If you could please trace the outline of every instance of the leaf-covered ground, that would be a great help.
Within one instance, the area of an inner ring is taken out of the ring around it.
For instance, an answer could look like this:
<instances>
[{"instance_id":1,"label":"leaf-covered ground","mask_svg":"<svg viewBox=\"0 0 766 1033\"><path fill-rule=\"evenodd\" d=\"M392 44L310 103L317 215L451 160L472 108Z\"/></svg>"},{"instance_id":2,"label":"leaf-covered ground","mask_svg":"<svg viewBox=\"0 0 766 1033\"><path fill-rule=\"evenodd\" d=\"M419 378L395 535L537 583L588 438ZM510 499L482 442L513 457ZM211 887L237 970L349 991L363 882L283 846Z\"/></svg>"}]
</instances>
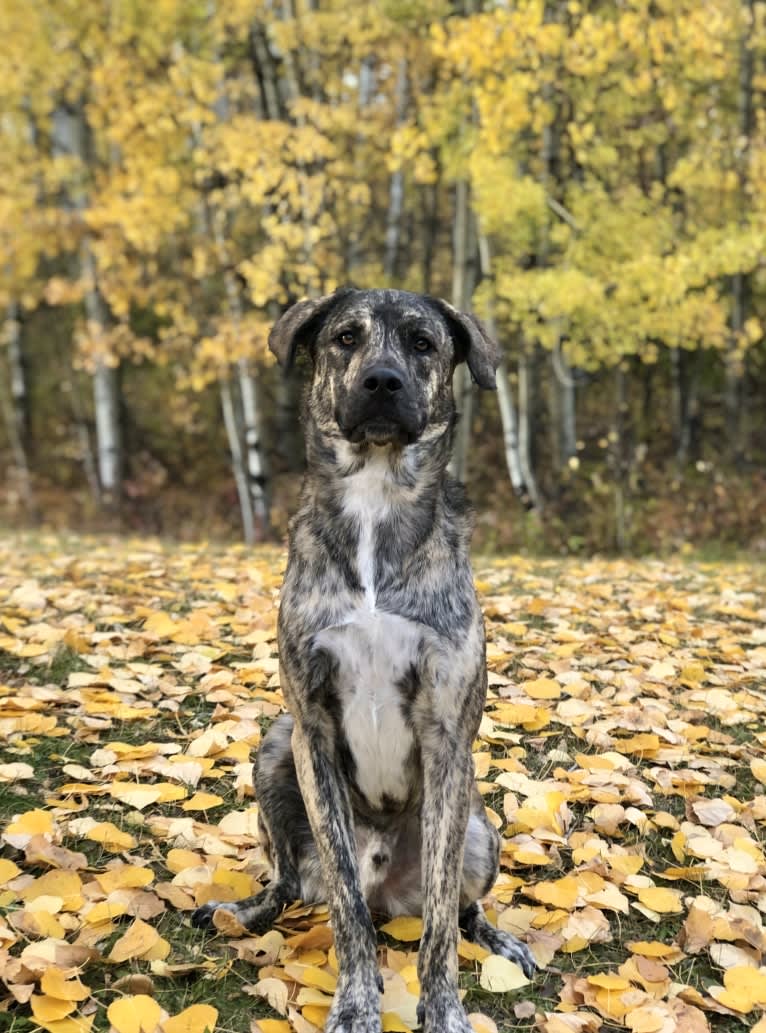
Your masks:
<instances>
[{"instance_id":1,"label":"leaf-covered ground","mask_svg":"<svg viewBox=\"0 0 766 1033\"><path fill-rule=\"evenodd\" d=\"M208 936L189 927L188 912L209 899L233 899L252 893L267 873L257 841L251 786L252 756L268 723L281 708L275 640L276 605L284 555L281 551L45 537L0 540L0 1028L14 1032L84 1033L113 1028L119 1033L202 1033L206 1025L236 1033L308 1033L322 1026L337 974L325 910L295 906L266 937L253 937L229 923ZM638 1033L766 1030L766 929L766 856L766 570L762 563L721 565L675 562L537 561L506 557L476 562L477 580L489 627L490 696L474 755L479 785L504 839L501 876L487 904L496 923L527 938L544 970L528 985L515 966L461 943L461 980L476 1031L540 1029L552 1033L623 1029ZM385 979L384 1030L415 1027L417 919L382 925L378 949Z\"/></svg>"}]
</instances>

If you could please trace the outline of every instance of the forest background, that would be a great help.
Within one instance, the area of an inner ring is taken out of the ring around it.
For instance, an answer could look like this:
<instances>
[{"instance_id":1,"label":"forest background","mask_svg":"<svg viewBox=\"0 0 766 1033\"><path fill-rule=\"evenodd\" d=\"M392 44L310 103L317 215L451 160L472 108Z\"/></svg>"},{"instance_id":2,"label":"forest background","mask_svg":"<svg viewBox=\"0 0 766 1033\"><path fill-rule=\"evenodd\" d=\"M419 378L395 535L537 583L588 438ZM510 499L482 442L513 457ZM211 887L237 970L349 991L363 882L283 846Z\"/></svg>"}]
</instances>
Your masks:
<instances>
[{"instance_id":1,"label":"forest background","mask_svg":"<svg viewBox=\"0 0 766 1033\"><path fill-rule=\"evenodd\" d=\"M266 350L267 329L290 303L346 284L404 287L445 297L482 317L504 348L496 396L474 394L463 370L455 378L461 418L453 466L477 502L480 545L563 551L670 549L713 542L766 549L766 3L761 0L464 1L424 0L4 0L0 14L0 440L0 520L4 525L127 529L183 537L243 535L248 542L282 532L300 480L300 375L283 379Z\"/></svg>"}]
</instances>

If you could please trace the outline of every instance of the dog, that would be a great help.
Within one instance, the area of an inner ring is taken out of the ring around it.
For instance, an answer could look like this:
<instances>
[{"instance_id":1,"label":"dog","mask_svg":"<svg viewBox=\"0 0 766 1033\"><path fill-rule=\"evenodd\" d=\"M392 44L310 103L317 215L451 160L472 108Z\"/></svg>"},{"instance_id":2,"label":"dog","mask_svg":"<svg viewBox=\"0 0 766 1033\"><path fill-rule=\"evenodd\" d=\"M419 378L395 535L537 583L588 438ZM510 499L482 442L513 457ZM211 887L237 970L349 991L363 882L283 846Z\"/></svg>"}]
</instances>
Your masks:
<instances>
[{"instance_id":1,"label":"dog","mask_svg":"<svg viewBox=\"0 0 766 1033\"><path fill-rule=\"evenodd\" d=\"M278 631L281 685L289 713L273 721L258 752L255 780L262 840L273 869L271 883L255 897L234 903L210 903L194 912L195 925L208 925L217 906L228 909L250 930L265 931L292 900L328 902L339 967L338 986L325 1028L328 1033L379 1033L381 1028L376 940L371 914L423 914L423 928L417 962L421 991L418 1015L426 1033L471 1033L458 993L457 933L519 964L528 976L536 966L527 946L489 924L479 902L495 882L499 867L499 835L488 819L474 779L471 749L482 714L487 688L485 633L469 561L470 511L462 488L447 472L456 418L451 379L456 365L464 360L479 388L494 389L499 349L476 319L435 298L400 291L343 289L323 298L303 301L290 308L273 327L268 343L282 365L290 369L301 350L309 354L313 368L304 406L307 471L297 513L290 523L288 561L281 598Z\"/></svg>"}]
</instances>

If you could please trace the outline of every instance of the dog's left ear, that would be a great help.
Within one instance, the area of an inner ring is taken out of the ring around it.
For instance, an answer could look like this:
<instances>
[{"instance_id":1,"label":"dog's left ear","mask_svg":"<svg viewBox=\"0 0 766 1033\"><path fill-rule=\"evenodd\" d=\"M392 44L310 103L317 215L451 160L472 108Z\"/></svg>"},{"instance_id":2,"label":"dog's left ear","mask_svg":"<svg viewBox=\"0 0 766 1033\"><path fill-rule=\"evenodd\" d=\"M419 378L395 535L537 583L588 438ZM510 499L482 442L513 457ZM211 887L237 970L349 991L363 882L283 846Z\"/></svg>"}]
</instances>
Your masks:
<instances>
[{"instance_id":1,"label":"dog's left ear","mask_svg":"<svg viewBox=\"0 0 766 1033\"><path fill-rule=\"evenodd\" d=\"M471 314L460 312L448 303L440 299L434 299L439 309L449 325L455 345L456 362L466 361L474 381L481 389L496 390L496 372L500 359L500 349L498 344L488 333L480 321Z\"/></svg>"},{"instance_id":2,"label":"dog's left ear","mask_svg":"<svg viewBox=\"0 0 766 1033\"><path fill-rule=\"evenodd\" d=\"M291 306L279 319L271 329L268 340L269 347L283 368L288 372L292 367L299 348L302 344L308 344L313 336L318 330L323 319L341 299L351 292L347 287L336 291L332 294L316 299L306 299Z\"/></svg>"}]
</instances>

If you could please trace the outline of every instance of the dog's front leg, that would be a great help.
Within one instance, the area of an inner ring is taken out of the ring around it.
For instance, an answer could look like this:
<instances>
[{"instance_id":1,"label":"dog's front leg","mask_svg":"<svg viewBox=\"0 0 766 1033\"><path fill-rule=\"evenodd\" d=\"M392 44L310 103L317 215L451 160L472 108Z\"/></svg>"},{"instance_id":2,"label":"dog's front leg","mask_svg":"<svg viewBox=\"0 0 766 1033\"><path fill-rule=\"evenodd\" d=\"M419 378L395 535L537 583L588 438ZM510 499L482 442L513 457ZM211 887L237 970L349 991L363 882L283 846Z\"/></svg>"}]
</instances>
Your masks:
<instances>
[{"instance_id":1,"label":"dog's front leg","mask_svg":"<svg viewBox=\"0 0 766 1033\"><path fill-rule=\"evenodd\" d=\"M381 1026L379 1001L380 995L380 979L376 958L376 939L374 926L361 887L348 791L334 764L328 735L321 726L302 723L296 719L292 740L298 778L319 856L328 897L339 969L338 987L325 1027L326 1033L379 1033Z\"/></svg>"},{"instance_id":2,"label":"dog's front leg","mask_svg":"<svg viewBox=\"0 0 766 1033\"><path fill-rule=\"evenodd\" d=\"M425 737L422 746L424 789L422 817L423 929L418 964L421 992L418 1014L426 1033L472 1033L458 994L457 957L459 894L465 832L468 818L471 782L473 775L470 742L458 741L458 736L440 730Z\"/></svg>"}]
</instances>

